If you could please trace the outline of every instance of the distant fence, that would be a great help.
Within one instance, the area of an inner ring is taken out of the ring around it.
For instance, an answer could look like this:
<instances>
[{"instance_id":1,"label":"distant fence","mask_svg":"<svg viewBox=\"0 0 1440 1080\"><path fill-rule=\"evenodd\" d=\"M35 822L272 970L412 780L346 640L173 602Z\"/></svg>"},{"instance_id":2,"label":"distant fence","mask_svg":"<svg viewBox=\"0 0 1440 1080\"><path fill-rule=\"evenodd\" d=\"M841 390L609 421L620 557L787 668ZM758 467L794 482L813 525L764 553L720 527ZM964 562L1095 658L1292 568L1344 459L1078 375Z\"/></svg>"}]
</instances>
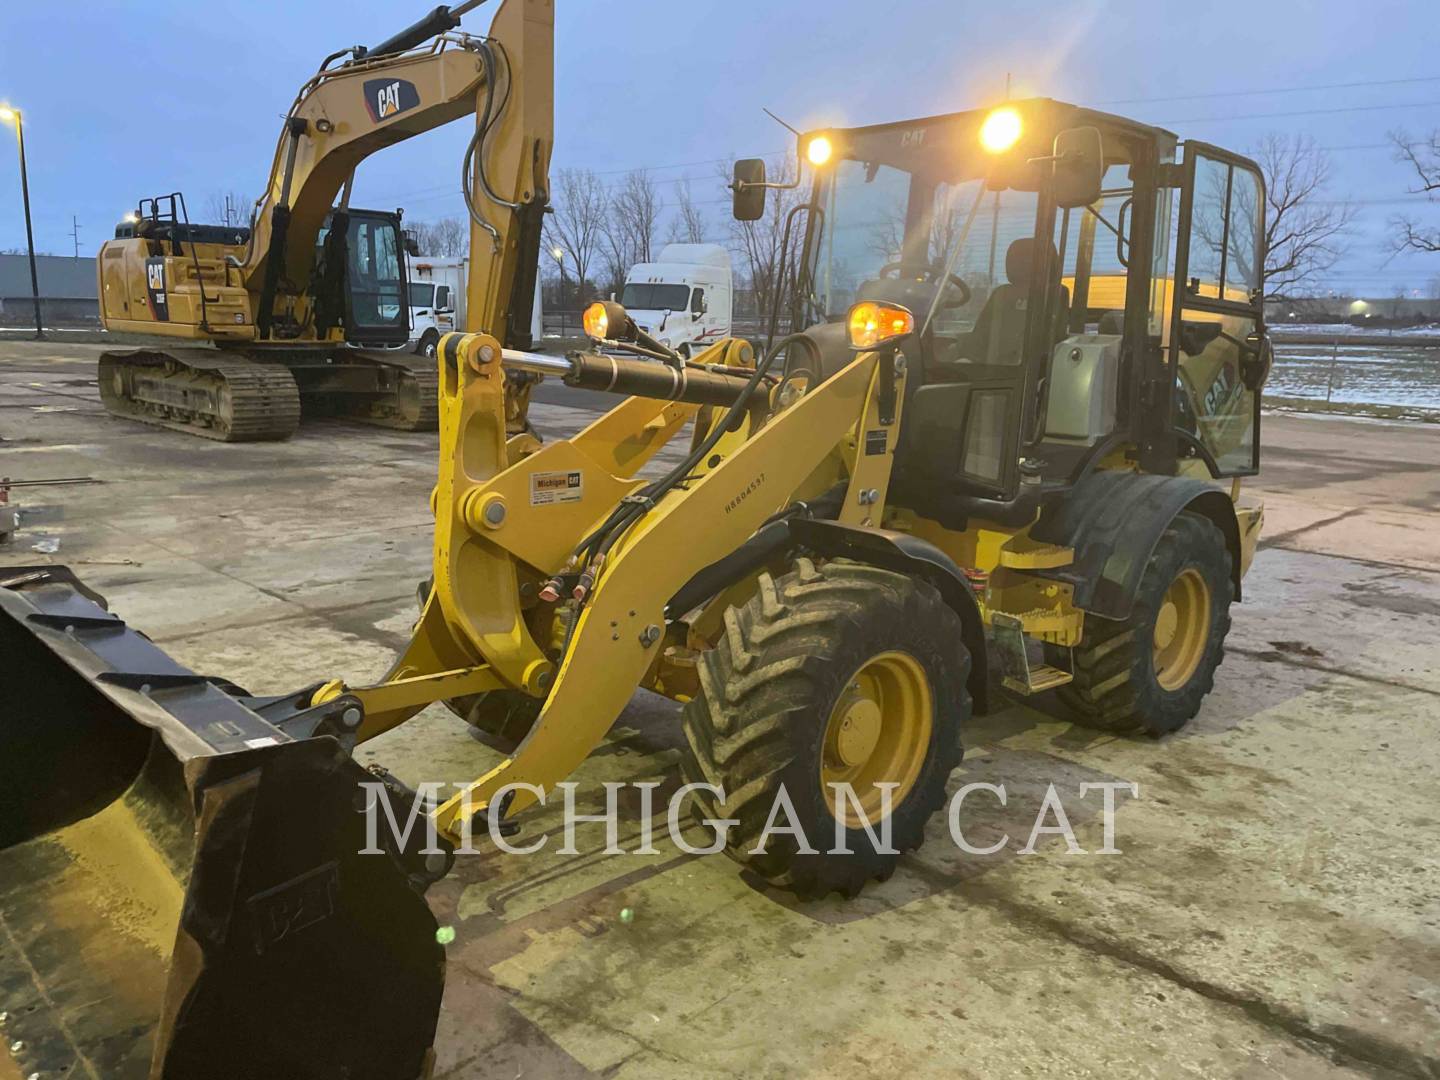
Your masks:
<instances>
[{"instance_id":1,"label":"distant fence","mask_svg":"<svg viewBox=\"0 0 1440 1080\"><path fill-rule=\"evenodd\" d=\"M40 298L42 324L46 326L66 326L91 327L99 325L99 313L98 300L91 298L42 297ZM33 298L29 295L0 297L0 327L33 326L34 320Z\"/></svg>"}]
</instances>

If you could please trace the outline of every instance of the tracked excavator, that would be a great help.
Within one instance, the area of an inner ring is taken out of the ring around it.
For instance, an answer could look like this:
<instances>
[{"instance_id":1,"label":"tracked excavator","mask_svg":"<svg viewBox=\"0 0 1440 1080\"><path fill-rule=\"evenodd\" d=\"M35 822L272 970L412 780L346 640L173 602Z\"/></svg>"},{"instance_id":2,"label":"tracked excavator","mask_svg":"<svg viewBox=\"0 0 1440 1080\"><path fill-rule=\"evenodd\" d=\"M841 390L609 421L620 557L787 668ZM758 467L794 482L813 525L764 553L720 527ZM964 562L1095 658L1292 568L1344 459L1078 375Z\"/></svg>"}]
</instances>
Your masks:
<instances>
[{"instance_id":1,"label":"tracked excavator","mask_svg":"<svg viewBox=\"0 0 1440 1080\"><path fill-rule=\"evenodd\" d=\"M696 817L723 825L726 852L765 881L803 897L855 893L917 845L941 804L972 712L1053 692L1079 722L1122 733L1166 735L1193 718L1210 689L1264 513L1239 487L1258 468L1259 400L1270 358L1258 280L1264 197L1253 161L1148 125L1044 98L984 110L800 136L812 187L787 224L793 330L764 346L730 338L679 364L660 362L621 305L600 302L585 313L586 333L602 347L554 357L507 345L503 305L488 307L490 326L442 337L437 364L440 443L432 567L411 641L382 680L365 686L337 678L269 697L176 664L60 567L11 568L0 575L0 643L8 670L23 670L0 717L0 999L24 1074L88 1062L103 1077L414 1077L426 1070L445 964L423 893L469 846L525 828L525 813L579 766L641 686L677 701ZM441 701L506 756L491 772L430 799L384 771L358 768L353 750ZM551 28L546 0L507 0L494 21L516 80L487 153L518 158L525 190L544 192ZM616 405L575 436L546 442L509 429L516 374L614 394ZM735 216L755 220L774 184L756 159L736 164ZM411 814L433 827L366 838L365 820L383 793L398 821ZM804 839L789 831L758 843L783 789ZM509 252L525 213L515 207L488 217ZM675 443L679 462L660 469L656 454Z\"/></svg>"},{"instance_id":2,"label":"tracked excavator","mask_svg":"<svg viewBox=\"0 0 1440 1080\"><path fill-rule=\"evenodd\" d=\"M410 356L406 249L399 211L363 210L349 205L356 169L365 158L387 147L473 113L477 123L459 184L482 242L473 245L467 308L477 325L498 327L508 346L529 348L536 262L506 250L492 217L518 210L523 221L508 243L529 253L538 243L544 193L529 186L530 174L542 171L506 124L518 122L505 97L524 94L504 40L458 32L459 17L482 1L474 0L433 13L377 46L333 52L301 88L284 119L265 190L246 229L190 222L183 192L142 199L97 256L102 322L107 330L175 338L175 346L109 351L99 358L98 381L103 403L115 415L223 441L285 440L296 430L303 411L404 430L436 429L436 378L430 358ZM509 147L488 164L484 147Z\"/></svg>"}]
</instances>

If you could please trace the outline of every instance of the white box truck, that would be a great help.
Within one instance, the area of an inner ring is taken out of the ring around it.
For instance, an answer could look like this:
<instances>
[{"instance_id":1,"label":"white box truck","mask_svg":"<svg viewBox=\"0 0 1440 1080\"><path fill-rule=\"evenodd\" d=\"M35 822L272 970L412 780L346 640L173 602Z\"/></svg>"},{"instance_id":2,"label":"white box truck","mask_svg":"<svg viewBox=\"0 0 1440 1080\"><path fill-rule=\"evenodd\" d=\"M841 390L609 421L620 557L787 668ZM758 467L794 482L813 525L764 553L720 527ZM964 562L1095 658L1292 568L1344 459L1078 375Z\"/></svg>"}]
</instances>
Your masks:
<instances>
[{"instance_id":1,"label":"white box truck","mask_svg":"<svg viewBox=\"0 0 1440 1080\"><path fill-rule=\"evenodd\" d=\"M674 243L662 248L656 261L634 265L628 273L621 301L639 328L686 357L729 335L731 330L733 290L730 254L723 245Z\"/></svg>"},{"instance_id":2,"label":"white box truck","mask_svg":"<svg viewBox=\"0 0 1440 1080\"><path fill-rule=\"evenodd\" d=\"M411 329L410 344L417 353L434 357L440 335L465 328L466 266L468 259L460 257L411 256L409 262L409 298Z\"/></svg>"},{"instance_id":3,"label":"white box truck","mask_svg":"<svg viewBox=\"0 0 1440 1080\"><path fill-rule=\"evenodd\" d=\"M408 266L411 326L410 343L416 353L434 357L440 336L448 332L469 330L466 321L466 277L468 257L410 256ZM542 316L540 284L538 274L531 323L532 338L538 344L542 334Z\"/></svg>"}]
</instances>

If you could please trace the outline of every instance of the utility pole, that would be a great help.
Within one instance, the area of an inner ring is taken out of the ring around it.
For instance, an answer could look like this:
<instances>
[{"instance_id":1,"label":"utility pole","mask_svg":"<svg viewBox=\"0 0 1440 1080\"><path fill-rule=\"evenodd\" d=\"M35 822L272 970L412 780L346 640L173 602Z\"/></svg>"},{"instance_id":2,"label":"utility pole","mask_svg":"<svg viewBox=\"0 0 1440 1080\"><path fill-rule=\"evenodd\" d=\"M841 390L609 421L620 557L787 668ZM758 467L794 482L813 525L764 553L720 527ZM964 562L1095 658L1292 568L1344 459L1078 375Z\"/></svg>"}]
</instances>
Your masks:
<instances>
[{"instance_id":1,"label":"utility pole","mask_svg":"<svg viewBox=\"0 0 1440 1080\"><path fill-rule=\"evenodd\" d=\"M81 228L78 223L76 216L72 214L72 238L74 250L74 256L77 260L79 256L78 233Z\"/></svg>"}]
</instances>

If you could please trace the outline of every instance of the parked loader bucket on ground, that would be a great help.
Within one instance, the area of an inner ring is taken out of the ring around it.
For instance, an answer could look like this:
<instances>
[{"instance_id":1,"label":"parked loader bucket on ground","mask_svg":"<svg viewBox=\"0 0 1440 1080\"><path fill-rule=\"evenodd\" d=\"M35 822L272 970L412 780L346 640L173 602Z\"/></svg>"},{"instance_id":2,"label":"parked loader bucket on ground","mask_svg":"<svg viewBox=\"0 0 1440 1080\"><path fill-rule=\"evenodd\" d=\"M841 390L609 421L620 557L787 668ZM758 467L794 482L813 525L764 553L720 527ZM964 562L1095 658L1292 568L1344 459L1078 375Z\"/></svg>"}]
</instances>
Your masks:
<instances>
[{"instance_id":1,"label":"parked loader bucket on ground","mask_svg":"<svg viewBox=\"0 0 1440 1080\"><path fill-rule=\"evenodd\" d=\"M0 1057L8 1050L21 1076L206 1080L269 1078L414 1078L426 1075L443 986L444 957L422 889L444 869L378 833L388 852L368 855L364 783L377 780L349 757L334 710L309 710L308 699L253 699L226 683L194 675L114 616L63 567L0 568L0 951Z\"/></svg>"}]
</instances>

